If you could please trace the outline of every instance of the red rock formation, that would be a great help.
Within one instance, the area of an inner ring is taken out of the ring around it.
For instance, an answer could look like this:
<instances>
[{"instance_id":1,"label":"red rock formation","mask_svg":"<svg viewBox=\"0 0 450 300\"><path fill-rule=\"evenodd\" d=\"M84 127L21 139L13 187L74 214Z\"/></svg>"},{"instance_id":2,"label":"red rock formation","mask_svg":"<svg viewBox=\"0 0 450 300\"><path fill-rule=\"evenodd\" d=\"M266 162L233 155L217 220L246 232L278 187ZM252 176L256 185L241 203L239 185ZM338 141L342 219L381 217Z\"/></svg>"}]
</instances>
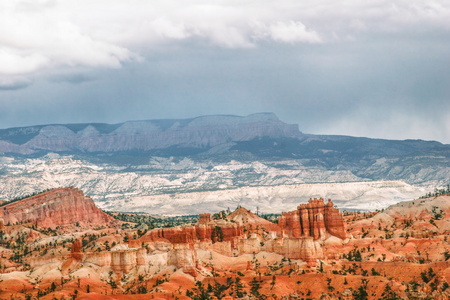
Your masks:
<instances>
[{"instance_id":1,"label":"red rock formation","mask_svg":"<svg viewBox=\"0 0 450 300\"><path fill-rule=\"evenodd\" d=\"M75 240L71 247L71 250L70 257L76 259L76 260L80 260L83 258L82 247L82 243L79 238L78 240Z\"/></svg>"},{"instance_id":2,"label":"red rock formation","mask_svg":"<svg viewBox=\"0 0 450 300\"><path fill-rule=\"evenodd\" d=\"M83 262L94 264L101 267L107 266L111 266L111 256L112 256L110 251L103 251L101 252L89 252L85 253Z\"/></svg>"},{"instance_id":3,"label":"red rock formation","mask_svg":"<svg viewBox=\"0 0 450 300\"><path fill-rule=\"evenodd\" d=\"M197 254L193 244L175 244L173 250L169 251L168 260L168 265L174 265L178 268L183 268L184 273L189 274L196 278L197 274L196 269L198 262Z\"/></svg>"},{"instance_id":4,"label":"red rock formation","mask_svg":"<svg viewBox=\"0 0 450 300\"><path fill-rule=\"evenodd\" d=\"M326 230L331 234L338 237L344 240L347 236L346 232L342 215L337 208L334 208L333 203L330 198L327 204L326 204L324 217L325 219Z\"/></svg>"},{"instance_id":5,"label":"red rock formation","mask_svg":"<svg viewBox=\"0 0 450 300\"><path fill-rule=\"evenodd\" d=\"M326 205L321 197L320 199L310 199L308 203L299 205L296 211L287 212L283 212L279 219L279 224L283 231L287 233L289 237L313 237L314 240L326 238L327 233L342 239L346 238L345 228L342 216L338 209L334 208L330 198Z\"/></svg>"},{"instance_id":6,"label":"red rock formation","mask_svg":"<svg viewBox=\"0 0 450 300\"><path fill-rule=\"evenodd\" d=\"M258 231L255 229L263 229L267 231L272 231L277 232L281 231L278 225L273 223L254 214L248 210L242 207L240 207L233 212L227 216L227 219L235 222L246 227L248 231L251 227L253 231Z\"/></svg>"},{"instance_id":7,"label":"red rock formation","mask_svg":"<svg viewBox=\"0 0 450 300\"><path fill-rule=\"evenodd\" d=\"M210 214L201 214L198 223L193 226L180 226L172 228L159 228L150 231L138 240L141 243L153 242L164 240L171 243L173 248L170 253L170 262L179 268L183 267L189 272L195 271L195 260L191 251L196 247L213 250L224 255L230 256L234 253L245 254L259 253L261 251L265 251L278 253L288 258L304 260L310 266L315 266L317 259L323 258L323 252L317 239L324 239L329 235L333 235L342 239L346 238L345 230L342 216L330 200L326 205L322 199L313 199L307 204L299 205L296 211L283 213L279 220L279 225L270 222L255 215L243 208L238 209L226 218L232 221L220 220L211 220ZM263 240L263 236L267 235L268 230L273 238ZM244 226L247 230L247 235L242 234Z\"/></svg>"},{"instance_id":8,"label":"red rock formation","mask_svg":"<svg viewBox=\"0 0 450 300\"><path fill-rule=\"evenodd\" d=\"M82 249L82 242L78 239L76 240L75 240L71 247L71 253L79 253L83 251L81 251Z\"/></svg>"},{"instance_id":9,"label":"red rock formation","mask_svg":"<svg viewBox=\"0 0 450 300\"><path fill-rule=\"evenodd\" d=\"M40 236L40 235L37 231L33 230L30 230L27 236L27 240L26 238L27 243L31 243L37 240Z\"/></svg>"},{"instance_id":10,"label":"red rock formation","mask_svg":"<svg viewBox=\"0 0 450 300\"><path fill-rule=\"evenodd\" d=\"M198 276L197 269L196 271L195 267L190 266L186 266L183 268L183 272L190 275L194 277L194 278Z\"/></svg>"},{"instance_id":11,"label":"red rock formation","mask_svg":"<svg viewBox=\"0 0 450 300\"><path fill-rule=\"evenodd\" d=\"M211 214L209 213L205 213L203 214L199 214L199 219L198 223L202 224L206 224L210 222L211 220Z\"/></svg>"},{"instance_id":12,"label":"red rock formation","mask_svg":"<svg viewBox=\"0 0 450 300\"><path fill-rule=\"evenodd\" d=\"M127 273L136 266L137 260L137 253L136 249L129 249L125 250L121 250L113 251L111 253L111 268L116 271L121 271Z\"/></svg>"},{"instance_id":13,"label":"red rock formation","mask_svg":"<svg viewBox=\"0 0 450 300\"><path fill-rule=\"evenodd\" d=\"M156 241L164 238L172 243L187 243L191 244L198 241L208 241L217 242L217 236L212 233L216 231L216 227L220 227L222 234L220 237L221 241L231 241L233 248L235 238L241 236L243 233L243 227L235 223L227 222L221 223L210 223L206 224L202 223L198 223L194 226L182 226L170 228L160 228L151 230L138 240L142 242L147 242Z\"/></svg>"},{"instance_id":14,"label":"red rock formation","mask_svg":"<svg viewBox=\"0 0 450 300\"><path fill-rule=\"evenodd\" d=\"M107 223L113 221L114 219L97 208L93 200L89 197L84 195L83 192L73 187L59 188L30 197L1 207L0 212L0 217L6 223L33 223L41 227L55 227L59 225L63 225L74 224L78 222L95 223Z\"/></svg>"},{"instance_id":15,"label":"red rock formation","mask_svg":"<svg viewBox=\"0 0 450 300\"><path fill-rule=\"evenodd\" d=\"M197 227L196 225L196 230L197 238L202 242L210 240L212 235L212 227L204 224L202 224L199 222L200 223Z\"/></svg>"}]
</instances>

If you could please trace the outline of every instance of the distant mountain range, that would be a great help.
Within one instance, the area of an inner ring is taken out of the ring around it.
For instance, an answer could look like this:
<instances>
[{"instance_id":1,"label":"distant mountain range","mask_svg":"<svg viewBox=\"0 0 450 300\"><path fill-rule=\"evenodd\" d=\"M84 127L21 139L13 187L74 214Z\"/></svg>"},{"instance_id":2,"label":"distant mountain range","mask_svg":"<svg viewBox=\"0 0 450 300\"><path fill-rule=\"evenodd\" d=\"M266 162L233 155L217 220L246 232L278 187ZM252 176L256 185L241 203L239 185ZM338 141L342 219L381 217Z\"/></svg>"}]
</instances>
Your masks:
<instances>
[{"instance_id":1,"label":"distant mountain range","mask_svg":"<svg viewBox=\"0 0 450 300\"><path fill-rule=\"evenodd\" d=\"M260 113L244 117L223 115L198 117L193 119L133 121L116 124L87 123L83 124L54 124L5 129L0 130L0 198L9 198L53 187L72 185L83 189L96 201L106 201L104 206L114 209L114 199L130 199L130 208L137 197L149 197L170 193L186 193L223 190L250 187L353 182L363 182L368 188L353 198L336 200L370 200L370 181L402 181L418 189L391 183L376 183L382 186L392 186L389 192L399 200L405 199L436 187L447 185L450 181L450 146L435 141L407 140L402 141L331 135L315 135L302 133L296 125L286 124L271 113ZM127 205L122 202L120 206L123 211ZM373 199L381 199L375 192ZM289 191L291 199L295 191ZM251 203L246 202L247 207L251 208ZM239 195L233 201L240 201Z\"/></svg>"},{"instance_id":2,"label":"distant mountain range","mask_svg":"<svg viewBox=\"0 0 450 300\"><path fill-rule=\"evenodd\" d=\"M217 160L224 161L235 159L242 161L295 159L302 161L303 166L322 167L328 170L348 170L357 176L370 179L404 180L411 183L419 183L433 180L439 182L449 179L450 155L450 146L435 141L407 140L402 141L343 136L305 134L299 131L298 126L284 123L272 113L259 113L244 117L223 115L198 117L190 119L132 121L116 124L87 123L83 124L56 124L4 129L0 130L0 153L7 155L20 155L24 157L39 157L48 153L56 153L68 155L77 155L86 159L118 164L142 165L147 163L149 157L188 157L198 160Z\"/></svg>"},{"instance_id":3,"label":"distant mountain range","mask_svg":"<svg viewBox=\"0 0 450 300\"><path fill-rule=\"evenodd\" d=\"M302 135L297 125L289 125L282 122L272 113L254 114L246 117L230 116L206 116L190 119L132 121L116 124L89 123L83 124L60 124L33 126L0 130L0 152L28 154L39 152L92 153L104 152L108 153L134 151L141 152L149 152L164 149L171 153L176 148L179 155L191 154L192 151L200 153L223 144L250 141L256 138L280 138L299 139Z\"/></svg>"}]
</instances>

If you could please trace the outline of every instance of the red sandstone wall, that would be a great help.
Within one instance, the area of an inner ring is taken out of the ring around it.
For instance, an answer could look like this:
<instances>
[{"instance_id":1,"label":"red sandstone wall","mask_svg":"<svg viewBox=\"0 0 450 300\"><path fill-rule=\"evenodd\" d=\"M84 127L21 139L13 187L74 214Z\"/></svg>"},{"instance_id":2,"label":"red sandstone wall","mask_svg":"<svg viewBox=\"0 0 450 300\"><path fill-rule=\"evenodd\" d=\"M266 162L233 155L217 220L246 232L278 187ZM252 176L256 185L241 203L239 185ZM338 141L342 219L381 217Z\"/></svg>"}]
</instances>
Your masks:
<instances>
[{"instance_id":1,"label":"red sandstone wall","mask_svg":"<svg viewBox=\"0 0 450 300\"><path fill-rule=\"evenodd\" d=\"M84 195L83 192L73 187L59 188L31 197L0 207L0 219L3 219L4 223L34 223L42 227L52 227L60 225L74 224L77 222L100 223L110 222L114 219L106 214L96 207L94 201L89 197Z\"/></svg>"},{"instance_id":2,"label":"red sandstone wall","mask_svg":"<svg viewBox=\"0 0 450 300\"><path fill-rule=\"evenodd\" d=\"M148 242L155 241L159 239L165 239L173 243L193 243L197 241L210 241L214 242L212 232L216 225L222 228L223 236L223 241L231 241L233 248L234 246L234 239L242 235L243 233L243 227L234 223L229 223L222 225L217 225L213 223L206 224L198 223L194 226L168 228L160 228L152 230L139 239L142 242Z\"/></svg>"},{"instance_id":3,"label":"red sandstone wall","mask_svg":"<svg viewBox=\"0 0 450 300\"><path fill-rule=\"evenodd\" d=\"M279 227L291 237L312 237L316 240L325 238L327 233L338 237L342 239L346 238L345 228L342 216L338 209L334 208L332 201L330 199L326 205L323 199L310 199L308 203L306 204L299 205L296 211L284 212L279 219Z\"/></svg>"}]
</instances>

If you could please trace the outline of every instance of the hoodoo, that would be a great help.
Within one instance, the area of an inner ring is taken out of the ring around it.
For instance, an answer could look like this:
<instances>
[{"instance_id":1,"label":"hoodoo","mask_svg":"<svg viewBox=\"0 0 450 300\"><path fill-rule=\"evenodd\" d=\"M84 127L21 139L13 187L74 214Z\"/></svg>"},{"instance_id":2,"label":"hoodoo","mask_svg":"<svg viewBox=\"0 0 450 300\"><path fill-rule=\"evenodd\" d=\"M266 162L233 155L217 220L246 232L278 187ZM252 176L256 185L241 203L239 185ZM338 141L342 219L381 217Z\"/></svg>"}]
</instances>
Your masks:
<instances>
[{"instance_id":1,"label":"hoodoo","mask_svg":"<svg viewBox=\"0 0 450 300\"><path fill-rule=\"evenodd\" d=\"M151 230L139 239L138 243L145 243L166 242L172 244L171 260L177 267L192 270L196 265L195 249L213 250L223 255L230 256L258 253L262 251L278 253L289 259L300 259L307 262L309 266L315 266L317 259L323 259L323 252L319 241L332 236L345 240L346 236L342 214L335 208L331 199L325 204L323 199L312 199L306 204L299 205L297 210L283 213L279 220L279 224L272 223L260 217L241 207L234 212L224 218L213 220L209 213L200 214L198 223L194 225L179 226L171 228L160 228Z\"/></svg>"},{"instance_id":2,"label":"hoodoo","mask_svg":"<svg viewBox=\"0 0 450 300\"><path fill-rule=\"evenodd\" d=\"M342 215L334 206L331 200L313 199L278 217L279 223L270 222L277 217L271 214L261 217L240 206L233 212L226 211L213 215L209 213L200 214L197 222L192 224L193 216L160 219L131 213L115 214L120 221L97 223L111 218L95 208L91 199L75 188L55 190L4 205L0 209L0 299L19 298L59 298L78 295L80 299L149 299L197 299L202 294L212 299L227 299L226 295L235 299L258 298L258 294L299 300L303 296L313 299L354 299L366 293L377 299L448 299L450 246L448 242L450 207L450 190L446 190L446 194L399 203L380 212L352 213ZM168 224L172 222L184 224L173 227L147 229L152 225Z\"/></svg>"},{"instance_id":3,"label":"hoodoo","mask_svg":"<svg viewBox=\"0 0 450 300\"><path fill-rule=\"evenodd\" d=\"M334 208L334 205L330 198L325 205L323 198L318 199L314 198L309 200L308 204L302 204L298 206L297 210L283 213L279 220L279 224L283 231L287 233L289 237L311 237L315 240L321 239L322 240L326 238L327 234L335 236L341 239L346 239L346 234L342 215L337 208Z\"/></svg>"}]
</instances>

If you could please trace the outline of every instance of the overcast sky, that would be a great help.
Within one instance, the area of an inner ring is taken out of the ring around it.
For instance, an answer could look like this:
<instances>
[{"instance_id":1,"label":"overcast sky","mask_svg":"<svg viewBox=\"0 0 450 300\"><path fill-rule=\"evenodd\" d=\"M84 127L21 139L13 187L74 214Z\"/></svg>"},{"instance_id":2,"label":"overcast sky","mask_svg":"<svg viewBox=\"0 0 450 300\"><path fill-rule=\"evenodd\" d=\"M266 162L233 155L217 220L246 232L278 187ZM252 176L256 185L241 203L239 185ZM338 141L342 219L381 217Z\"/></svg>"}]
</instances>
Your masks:
<instances>
[{"instance_id":1,"label":"overcast sky","mask_svg":"<svg viewBox=\"0 0 450 300\"><path fill-rule=\"evenodd\" d=\"M450 143L450 1L390 0L369 1L355 0L269 0L198 0L194 1L180 0L1 0L0 5L0 128L53 123L100 122L112 123L143 119L186 118L210 114L246 115L258 112L274 112L282 121L299 124L300 131L307 133L338 134L396 139L425 139Z\"/></svg>"}]
</instances>

